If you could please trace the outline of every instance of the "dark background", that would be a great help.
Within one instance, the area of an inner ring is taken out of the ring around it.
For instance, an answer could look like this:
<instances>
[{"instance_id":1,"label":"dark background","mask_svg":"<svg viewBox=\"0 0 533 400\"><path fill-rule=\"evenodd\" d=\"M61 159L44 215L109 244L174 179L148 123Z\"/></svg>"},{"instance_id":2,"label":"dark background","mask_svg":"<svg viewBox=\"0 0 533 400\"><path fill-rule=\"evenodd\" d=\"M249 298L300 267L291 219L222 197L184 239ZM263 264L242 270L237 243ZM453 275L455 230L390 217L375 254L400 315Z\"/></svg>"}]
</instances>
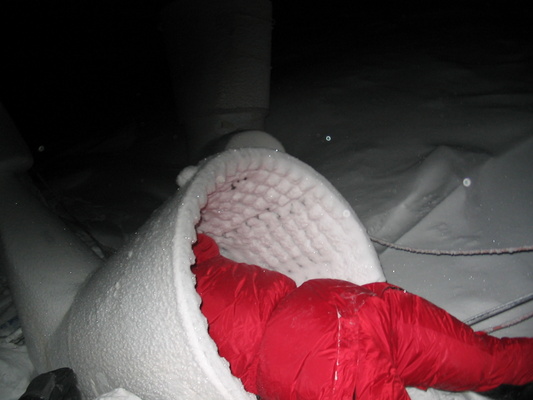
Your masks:
<instances>
[{"instance_id":1,"label":"dark background","mask_svg":"<svg viewBox=\"0 0 533 400\"><path fill-rule=\"evenodd\" d=\"M165 130L172 133L175 146L185 146L177 122L163 33L159 29L161 10L169 0L70 0L52 1L4 0L0 6L1 46L0 98L33 152L37 165L62 156L67 152L83 152L114 136L132 141ZM295 68L308 57L329 57L332 53L342 51L378 51L381 46L394 46L395 42L414 40L443 41L464 40L464 35L480 39L497 36L505 39L527 41L532 19L518 3L506 1L384 1L366 2L333 0L325 2L307 2L296 0L273 0L274 23L272 64L273 79L286 68ZM454 28L461 34L453 36Z\"/></svg>"}]
</instances>

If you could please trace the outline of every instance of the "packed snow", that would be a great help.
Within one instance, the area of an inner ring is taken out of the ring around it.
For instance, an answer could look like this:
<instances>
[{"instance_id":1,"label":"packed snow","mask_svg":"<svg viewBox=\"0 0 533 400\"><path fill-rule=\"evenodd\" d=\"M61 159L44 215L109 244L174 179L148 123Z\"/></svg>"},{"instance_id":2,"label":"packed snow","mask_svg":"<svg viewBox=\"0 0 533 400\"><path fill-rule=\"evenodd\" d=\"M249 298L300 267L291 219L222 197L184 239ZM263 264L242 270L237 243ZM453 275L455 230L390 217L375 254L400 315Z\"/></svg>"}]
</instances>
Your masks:
<instances>
[{"instance_id":1,"label":"packed snow","mask_svg":"<svg viewBox=\"0 0 533 400\"><path fill-rule=\"evenodd\" d=\"M283 144L287 152L303 160L329 179L351 204L371 236L415 249L450 250L501 249L533 245L533 67L532 48L525 43L492 34L483 42L469 42L466 30L450 28L433 41L428 39L417 42L396 39L393 27L384 26L391 32L381 36L384 43L350 52L345 50L325 56L319 49L289 56L275 65L272 82L271 107L266 129ZM176 189L174 179L183 165L170 158L176 152L168 144L179 145L164 129L137 144L136 162L144 168L129 169L132 153L124 150L130 143L103 142L93 153L100 156L98 163L88 160L82 168L50 179L47 187L57 194L102 248L111 251L121 246L151 211ZM463 320L533 292L533 252L472 256L438 256L399 251L376 245L387 280L426 298ZM8 335L0 337L0 399L19 399L33 373L25 347L11 342ZM533 313L533 304L529 302L480 323L474 328L485 329ZM461 394L408 389L413 400L462 399L482 399L480 395L472 393ZM533 336L533 318L495 332L496 336ZM10 305L8 289L4 284L0 301L1 323L16 323ZM136 399L123 391L119 391L101 399ZM111 188L103 199L96 194L101 187ZM101 162L101 156L113 162Z\"/></svg>"}]
</instances>

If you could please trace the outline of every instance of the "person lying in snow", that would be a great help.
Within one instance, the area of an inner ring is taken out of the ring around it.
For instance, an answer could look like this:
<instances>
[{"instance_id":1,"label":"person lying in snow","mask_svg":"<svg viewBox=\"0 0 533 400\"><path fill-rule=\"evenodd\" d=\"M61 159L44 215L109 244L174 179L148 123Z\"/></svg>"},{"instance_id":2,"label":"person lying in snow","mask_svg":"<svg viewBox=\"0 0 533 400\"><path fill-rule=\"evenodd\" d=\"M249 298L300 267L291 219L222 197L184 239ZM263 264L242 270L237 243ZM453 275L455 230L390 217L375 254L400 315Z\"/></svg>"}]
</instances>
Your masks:
<instances>
[{"instance_id":1,"label":"person lying in snow","mask_svg":"<svg viewBox=\"0 0 533 400\"><path fill-rule=\"evenodd\" d=\"M359 286L350 282L332 279L316 279L307 281L298 287L288 276L256 266L238 263L221 256L217 244L208 236L201 234L193 247L197 263L191 268L197 279L197 291L202 299L201 310L209 323L209 333L217 345L221 356L228 360L232 374L241 379L245 389L263 399L307 399L408 400L406 385L426 389L431 387L448 391L487 391L503 384L524 385L533 381L533 338L496 338L473 330L437 306L392 284L381 282Z\"/></svg>"}]
</instances>

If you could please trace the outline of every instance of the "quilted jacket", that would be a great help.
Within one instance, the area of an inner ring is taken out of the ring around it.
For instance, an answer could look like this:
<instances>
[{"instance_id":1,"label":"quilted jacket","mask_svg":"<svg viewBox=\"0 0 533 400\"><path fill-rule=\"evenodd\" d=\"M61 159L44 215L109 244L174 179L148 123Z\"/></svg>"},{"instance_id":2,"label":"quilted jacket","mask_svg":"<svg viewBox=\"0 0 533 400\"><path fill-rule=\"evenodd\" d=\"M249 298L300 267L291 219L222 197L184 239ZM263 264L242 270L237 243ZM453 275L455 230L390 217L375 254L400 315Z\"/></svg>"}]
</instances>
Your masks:
<instances>
[{"instance_id":1,"label":"quilted jacket","mask_svg":"<svg viewBox=\"0 0 533 400\"><path fill-rule=\"evenodd\" d=\"M405 386L413 386L424 389L431 387L453 391L475 390L482 391L491 389L504 383L520 385L533 381L533 339L499 339L474 331L437 306L396 286L382 282L360 286L346 281L330 279L309 280L298 287L285 275L256 266L238 263L221 256L217 244L206 235L199 235L197 244L193 247L197 260L193 270L197 280L197 291L203 299L201 310L208 320L210 334L218 347L220 355L229 361L232 373L241 379L246 390L266 400L348 400L409 400Z\"/></svg>"}]
</instances>

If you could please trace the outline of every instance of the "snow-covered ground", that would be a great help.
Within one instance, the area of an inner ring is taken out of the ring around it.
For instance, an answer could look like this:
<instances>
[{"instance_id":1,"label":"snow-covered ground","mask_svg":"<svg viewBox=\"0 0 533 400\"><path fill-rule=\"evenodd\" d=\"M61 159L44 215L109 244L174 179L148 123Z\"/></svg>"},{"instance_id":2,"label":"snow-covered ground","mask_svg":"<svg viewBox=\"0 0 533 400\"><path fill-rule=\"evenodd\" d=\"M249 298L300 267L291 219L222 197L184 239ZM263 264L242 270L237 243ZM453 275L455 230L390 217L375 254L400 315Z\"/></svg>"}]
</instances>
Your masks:
<instances>
[{"instance_id":1,"label":"snow-covered ground","mask_svg":"<svg viewBox=\"0 0 533 400\"><path fill-rule=\"evenodd\" d=\"M445 26L434 39L429 25L426 35L414 40L387 23L368 28L380 41L352 50L345 43L326 53L323 48L306 49L305 54L287 54L274 69L268 130L284 144L288 152L308 163L329 179L350 202L371 236L417 249L450 250L495 249L533 245L533 48L518 36L509 37L487 28L484 40L471 40L469 26ZM157 205L176 190L174 179L182 165L175 160L177 143L168 132L162 130L136 144L106 141L92 151L93 155L66 174L49 174L46 187L97 240L111 250L120 246ZM389 281L427 298L463 320L479 313L533 292L533 253L474 256L437 256L398 251L377 245L383 267ZM0 347L0 399L17 399L27 384L32 371L24 347L3 343ZM533 312L533 301L481 323L474 328L485 329ZM412 399L473 399L482 397L473 393L461 394L411 390ZM533 336L533 318L516 325L493 333L497 336ZM5 294L0 305L10 303Z\"/></svg>"},{"instance_id":2,"label":"snow-covered ground","mask_svg":"<svg viewBox=\"0 0 533 400\"><path fill-rule=\"evenodd\" d=\"M476 56L468 43L454 49L454 58L450 57L448 48L432 51L430 46L419 45L409 50L395 48L375 54L345 54L337 58L301 67L297 72L274 85L268 130L275 133L291 152L307 162L328 178L350 202L372 236L414 248L449 250L465 250L515 247L533 244L533 108L533 83L531 49L495 41ZM533 254L464 257L434 256L407 253L378 247L388 280L424 296L463 319L496 305L533 292ZM533 335L533 319L495 335ZM491 325L513 317L511 312L487 322ZM526 306L515 312L525 313Z\"/></svg>"}]
</instances>

